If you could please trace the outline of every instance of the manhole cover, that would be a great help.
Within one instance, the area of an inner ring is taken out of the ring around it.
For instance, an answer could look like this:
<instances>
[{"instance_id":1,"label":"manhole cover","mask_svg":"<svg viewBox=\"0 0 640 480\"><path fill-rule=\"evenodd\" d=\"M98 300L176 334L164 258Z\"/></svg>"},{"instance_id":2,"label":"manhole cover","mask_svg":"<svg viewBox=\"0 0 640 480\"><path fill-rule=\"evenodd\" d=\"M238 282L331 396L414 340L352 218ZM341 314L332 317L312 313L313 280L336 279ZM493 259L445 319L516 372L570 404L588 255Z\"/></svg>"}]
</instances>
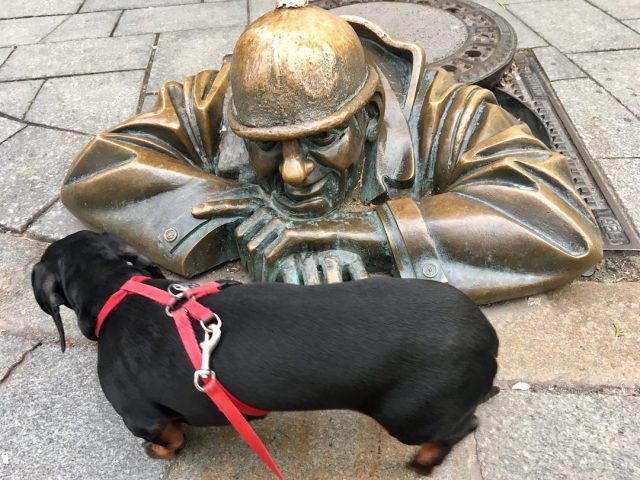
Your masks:
<instances>
[{"instance_id":1,"label":"manhole cover","mask_svg":"<svg viewBox=\"0 0 640 480\"><path fill-rule=\"evenodd\" d=\"M335 9L336 13L360 16L377 24L399 40L409 40L421 45L425 48L430 65L439 66L453 73L460 82L475 83L488 87L495 85L510 64L516 49L517 39L513 28L501 17L489 9L470 2L458 0L412 0L393 2L385 2L366 0L315 0L310 3L329 9Z\"/></svg>"},{"instance_id":2,"label":"manhole cover","mask_svg":"<svg viewBox=\"0 0 640 480\"><path fill-rule=\"evenodd\" d=\"M605 250L640 250L640 238L627 217L609 190L608 184L599 172L576 130L553 90L542 68L536 59L532 50L520 50L516 54L510 71L505 74L501 82L495 90L506 92L521 101L535 113L540 124L540 129L546 129L537 136L545 139L551 148L562 153L567 157L575 185L586 203L594 214L603 236ZM503 99L498 96L503 106L514 113L514 109L503 103Z\"/></svg>"}]
</instances>

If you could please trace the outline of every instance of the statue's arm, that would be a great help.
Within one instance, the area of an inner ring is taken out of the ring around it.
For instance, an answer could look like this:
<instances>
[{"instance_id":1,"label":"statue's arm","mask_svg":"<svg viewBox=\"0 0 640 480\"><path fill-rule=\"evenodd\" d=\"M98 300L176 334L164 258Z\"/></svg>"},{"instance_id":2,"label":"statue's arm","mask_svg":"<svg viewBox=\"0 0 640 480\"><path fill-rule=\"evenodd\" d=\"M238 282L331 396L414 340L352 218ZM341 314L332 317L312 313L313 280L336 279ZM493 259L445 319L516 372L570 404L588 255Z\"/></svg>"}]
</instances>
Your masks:
<instances>
[{"instance_id":1,"label":"statue's arm","mask_svg":"<svg viewBox=\"0 0 640 480\"><path fill-rule=\"evenodd\" d=\"M219 198L245 197L255 192L248 192L256 186L245 185L215 175L220 126L227 76L225 66L220 73L205 71L187 79L183 85L176 82L168 82L162 88L155 106L150 112L138 115L99 135L88 144L71 166L63 185L61 197L66 207L80 219L96 228L120 234L163 266L182 274L191 275L202 269L237 257L237 251L231 233L239 217L230 216L216 219L197 219L192 216L191 208L203 201ZM195 258L204 255L198 266Z\"/></svg>"},{"instance_id":2,"label":"statue's arm","mask_svg":"<svg viewBox=\"0 0 640 480\"><path fill-rule=\"evenodd\" d=\"M602 257L601 237L590 212L574 188L566 159L533 137L528 127L499 107L491 93L477 87L457 85L446 77L429 94L429 105L425 110L423 120L433 122L437 116L439 128L430 131L427 127L420 147L432 155L434 194L415 201L408 198L390 201L378 207L378 211L386 230L398 269L403 276L444 278L467 293L478 302L490 302L539 292L559 285L579 275L597 263Z\"/></svg>"}]
</instances>

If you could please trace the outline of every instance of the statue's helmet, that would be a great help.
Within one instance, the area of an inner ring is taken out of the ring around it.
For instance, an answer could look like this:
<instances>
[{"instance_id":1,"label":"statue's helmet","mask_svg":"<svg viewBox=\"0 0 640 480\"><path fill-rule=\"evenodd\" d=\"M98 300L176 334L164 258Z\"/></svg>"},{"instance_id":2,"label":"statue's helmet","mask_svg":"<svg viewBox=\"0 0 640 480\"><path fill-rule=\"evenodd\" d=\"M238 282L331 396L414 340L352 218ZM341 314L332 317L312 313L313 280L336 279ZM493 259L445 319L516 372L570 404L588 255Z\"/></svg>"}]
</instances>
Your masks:
<instances>
[{"instance_id":1,"label":"statue's helmet","mask_svg":"<svg viewBox=\"0 0 640 480\"><path fill-rule=\"evenodd\" d=\"M367 63L361 42L352 27L343 19L321 8L306 6L301 8L279 8L262 16L246 29L237 42L231 62L230 76L232 99L229 115L229 123L234 132L243 138L259 140L283 140L310 135L342 125L367 104L375 92L378 82L377 70Z\"/></svg>"}]
</instances>

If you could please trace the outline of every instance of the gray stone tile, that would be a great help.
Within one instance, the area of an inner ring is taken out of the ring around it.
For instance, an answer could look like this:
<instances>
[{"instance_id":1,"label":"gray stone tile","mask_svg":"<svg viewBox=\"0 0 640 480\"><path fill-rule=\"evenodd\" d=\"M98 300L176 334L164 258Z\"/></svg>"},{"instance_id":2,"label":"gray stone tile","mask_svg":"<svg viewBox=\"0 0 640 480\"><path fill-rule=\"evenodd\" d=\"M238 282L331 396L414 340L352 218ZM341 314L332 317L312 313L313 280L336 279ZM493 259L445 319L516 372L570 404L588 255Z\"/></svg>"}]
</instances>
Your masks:
<instances>
[{"instance_id":1,"label":"gray stone tile","mask_svg":"<svg viewBox=\"0 0 640 480\"><path fill-rule=\"evenodd\" d=\"M0 380L4 379L14 365L16 365L28 351L32 349L37 343L37 342L8 334L0 331Z\"/></svg>"},{"instance_id":2,"label":"gray stone tile","mask_svg":"<svg viewBox=\"0 0 640 480\"><path fill-rule=\"evenodd\" d=\"M640 197L638 194L638 185L640 185L640 158L629 158L625 159L596 159L607 178L614 191L622 203L634 224L637 231L640 232Z\"/></svg>"},{"instance_id":3,"label":"gray stone tile","mask_svg":"<svg viewBox=\"0 0 640 480\"><path fill-rule=\"evenodd\" d=\"M0 143L1 143L24 127L24 124L4 118L5 117L0 117Z\"/></svg>"},{"instance_id":4,"label":"gray stone tile","mask_svg":"<svg viewBox=\"0 0 640 480\"><path fill-rule=\"evenodd\" d=\"M87 136L31 126L24 129L0 145L0 156L3 160L3 170L2 189L0 193L0 202L3 206L3 210L0 214L0 225L18 231L23 230L32 217L49 205L57 197L64 176L72 160L88 140Z\"/></svg>"},{"instance_id":5,"label":"gray stone tile","mask_svg":"<svg viewBox=\"0 0 640 480\"><path fill-rule=\"evenodd\" d=\"M476 433L483 478L494 480L535 479L626 480L640 477L640 451L637 447L640 442L640 398L634 397L571 395L560 395L502 392L479 409L480 426Z\"/></svg>"},{"instance_id":6,"label":"gray stone tile","mask_svg":"<svg viewBox=\"0 0 640 480\"><path fill-rule=\"evenodd\" d=\"M571 59L630 110L640 117L640 49L609 52L599 52L571 55Z\"/></svg>"},{"instance_id":7,"label":"gray stone tile","mask_svg":"<svg viewBox=\"0 0 640 480\"><path fill-rule=\"evenodd\" d=\"M48 17L40 17L5 20L0 20L0 46L3 47L36 43L46 36L65 20L68 16L52 16Z\"/></svg>"},{"instance_id":8,"label":"gray stone tile","mask_svg":"<svg viewBox=\"0 0 640 480\"><path fill-rule=\"evenodd\" d=\"M501 3L495 0L475 0L475 2L495 12L506 20L515 29L518 40L518 48L530 48L542 46L546 46L547 42L504 7Z\"/></svg>"},{"instance_id":9,"label":"gray stone tile","mask_svg":"<svg viewBox=\"0 0 640 480\"><path fill-rule=\"evenodd\" d=\"M0 48L0 67L9 56L13 49L14 48L8 47L3 47L5 48Z\"/></svg>"},{"instance_id":10,"label":"gray stone tile","mask_svg":"<svg viewBox=\"0 0 640 480\"><path fill-rule=\"evenodd\" d=\"M28 236L45 241L56 241L80 230L86 230L92 228L85 225L68 211L60 201L57 201L48 211L36 220L30 228L26 232Z\"/></svg>"},{"instance_id":11,"label":"gray stone tile","mask_svg":"<svg viewBox=\"0 0 640 480\"><path fill-rule=\"evenodd\" d=\"M27 111L31 103L43 82L43 80L32 80L30 81L6 82L0 84L0 112L8 114L21 119Z\"/></svg>"},{"instance_id":12,"label":"gray stone tile","mask_svg":"<svg viewBox=\"0 0 640 480\"><path fill-rule=\"evenodd\" d=\"M74 15L60 25L50 34L44 40L48 42L103 37L108 37L113 29L120 15L121 11L114 11L100 12Z\"/></svg>"},{"instance_id":13,"label":"gray stone tile","mask_svg":"<svg viewBox=\"0 0 640 480\"><path fill-rule=\"evenodd\" d=\"M640 0L589 0L591 3L605 11L611 15L619 19L633 19L640 18Z\"/></svg>"},{"instance_id":14,"label":"gray stone tile","mask_svg":"<svg viewBox=\"0 0 640 480\"><path fill-rule=\"evenodd\" d=\"M0 424L0 436L3 440L2 450L8 461L0 466L3 479L12 480L55 478L73 480L107 478L117 480L162 479L168 467L168 463L147 458L143 451L140 440L130 434L101 391L96 372L96 351L95 347L73 348L63 354L53 346L42 346L35 350L24 363L14 371L9 381L0 386L0 409L3 413L3 420Z\"/></svg>"},{"instance_id":15,"label":"gray stone tile","mask_svg":"<svg viewBox=\"0 0 640 480\"><path fill-rule=\"evenodd\" d=\"M415 453L416 447L402 445L386 433L372 419L356 413L345 411L315 412L273 414L265 419L251 424L271 451L286 478L324 480L346 479L355 480L383 479L388 480L404 480L425 478L406 470L405 464ZM166 480L199 479L237 479L268 480L274 477L247 447L231 427L205 429L190 429L187 434L188 439L184 449L173 464ZM429 478L436 480L449 480L472 479L475 460L475 441L471 435L458 445L441 466L437 468Z\"/></svg>"},{"instance_id":16,"label":"gray stone tile","mask_svg":"<svg viewBox=\"0 0 640 480\"><path fill-rule=\"evenodd\" d=\"M556 80L573 78L586 77L585 73L573 63L563 54L554 47L542 47L534 49L536 57L542 66L549 79L553 81Z\"/></svg>"},{"instance_id":17,"label":"gray stone tile","mask_svg":"<svg viewBox=\"0 0 640 480\"><path fill-rule=\"evenodd\" d=\"M200 0L87 0L82 7L81 12L87 12L109 10L143 8L167 5L176 5L200 3Z\"/></svg>"},{"instance_id":18,"label":"gray stone tile","mask_svg":"<svg viewBox=\"0 0 640 480\"><path fill-rule=\"evenodd\" d=\"M409 40L419 44L425 49L427 61L432 62L440 60L454 53L463 46L467 38L467 28L463 22L448 12L424 5L390 2L381 2L355 4L333 9L334 13L342 15L353 15L365 18L378 25L394 38ZM388 14L393 10L393 15Z\"/></svg>"},{"instance_id":19,"label":"gray stone tile","mask_svg":"<svg viewBox=\"0 0 640 480\"><path fill-rule=\"evenodd\" d=\"M498 333L500 342L498 382L509 385L521 381L533 384L572 386L634 386L640 384L640 364L637 353L640 346L640 340L632 332L640 331L640 304L636 301L640 296L640 283L626 282L612 283L574 282L569 285L544 294L484 307L483 311ZM627 335L616 337L614 324Z\"/></svg>"},{"instance_id":20,"label":"gray stone tile","mask_svg":"<svg viewBox=\"0 0 640 480\"><path fill-rule=\"evenodd\" d=\"M187 75L194 74L205 69L219 69L222 64L222 60L225 55L232 53L237 39L242 32L243 27L230 27L205 30L199 30L184 32L177 32L161 34L148 85L147 92L157 92L164 81L171 80L177 80L182 82Z\"/></svg>"},{"instance_id":21,"label":"gray stone tile","mask_svg":"<svg viewBox=\"0 0 640 480\"><path fill-rule=\"evenodd\" d=\"M592 156L601 158L618 157L640 157L640 144L637 140L640 136L640 121L601 87L589 79L577 79L575 80L562 80L553 82L553 86L569 116L574 124Z\"/></svg>"},{"instance_id":22,"label":"gray stone tile","mask_svg":"<svg viewBox=\"0 0 640 480\"><path fill-rule=\"evenodd\" d=\"M67 77L47 80L40 91L27 115L27 120L47 125L60 127L83 132L96 134L135 114L144 75L144 70L137 71L106 73L73 77Z\"/></svg>"},{"instance_id":23,"label":"gray stone tile","mask_svg":"<svg viewBox=\"0 0 640 480\"><path fill-rule=\"evenodd\" d=\"M0 0L0 18L9 18L20 17L37 16L75 13L82 3L82 0L22 0L18 1L14 0Z\"/></svg>"},{"instance_id":24,"label":"gray stone tile","mask_svg":"<svg viewBox=\"0 0 640 480\"><path fill-rule=\"evenodd\" d=\"M90 39L34 45L20 46L0 69L0 80L10 80L104 72L116 70L143 69L147 66L154 39L153 35L143 35L123 38L110 38Z\"/></svg>"},{"instance_id":25,"label":"gray stone tile","mask_svg":"<svg viewBox=\"0 0 640 480\"><path fill-rule=\"evenodd\" d=\"M275 3L273 0L249 0L248 2L250 21L251 23L264 14L274 9Z\"/></svg>"},{"instance_id":26,"label":"gray stone tile","mask_svg":"<svg viewBox=\"0 0 640 480\"><path fill-rule=\"evenodd\" d=\"M633 29L637 32L640 33L640 19L638 20L633 20L625 21L624 23L628 26Z\"/></svg>"},{"instance_id":27,"label":"gray stone tile","mask_svg":"<svg viewBox=\"0 0 640 480\"><path fill-rule=\"evenodd\" d=\"M146 95L142 105L141 112L147 112L151 110L151 109L154 105L157 99L158 94L150 94Z\"/></svg>"},{"instance_id":28,"label":"gray stone tile","mask_svg":"<svg viewBox=\"0 0 640 480\"><path fill-rule=\"evenodd\" d=\"M581 0L565 0L561 1L525 3L509 5L509 9L529 26L563 52L582 52L594 50L609 50L640 47L640 35L620 23L593 6Z\"/></svg>"},{"instance_id":29,"label":"gray stone tile","mask_svg":"<svg viewBox=\"0 0 640 480\"><path fill-rule=\"evenodd\" d=\"M115 32L116 36L146 33L152 33L196 29L205 29L246 24L246 2L239 0L229 0L229 1L206 4L160 7L154 7L146 9L127 10L123 15Z\"/></svg>"}]
</instances>

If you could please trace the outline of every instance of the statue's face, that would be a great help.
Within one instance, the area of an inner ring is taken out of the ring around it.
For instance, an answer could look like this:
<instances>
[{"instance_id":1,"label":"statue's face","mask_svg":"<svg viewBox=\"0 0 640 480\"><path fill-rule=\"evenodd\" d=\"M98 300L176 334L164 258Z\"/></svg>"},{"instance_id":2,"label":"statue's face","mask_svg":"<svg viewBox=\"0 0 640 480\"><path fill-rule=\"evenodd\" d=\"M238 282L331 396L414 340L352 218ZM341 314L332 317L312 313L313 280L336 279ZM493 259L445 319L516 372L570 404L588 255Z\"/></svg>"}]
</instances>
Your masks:
<instances>
[{"instance_id":1,"label":"statue's face","mask_svg":"<svg viewBox=\"0 0 640 480\"><path fill-rule=\"evenodd\" d=\"M294 216L320 216L331 211L341 204L352 191L360 177L365 149L366 114L362 111L342 126L310 136L288 140L264 142L246 140L251 162L256 170L258 182L271 195L276 208Z\"/></svg>"}]
</instances>

